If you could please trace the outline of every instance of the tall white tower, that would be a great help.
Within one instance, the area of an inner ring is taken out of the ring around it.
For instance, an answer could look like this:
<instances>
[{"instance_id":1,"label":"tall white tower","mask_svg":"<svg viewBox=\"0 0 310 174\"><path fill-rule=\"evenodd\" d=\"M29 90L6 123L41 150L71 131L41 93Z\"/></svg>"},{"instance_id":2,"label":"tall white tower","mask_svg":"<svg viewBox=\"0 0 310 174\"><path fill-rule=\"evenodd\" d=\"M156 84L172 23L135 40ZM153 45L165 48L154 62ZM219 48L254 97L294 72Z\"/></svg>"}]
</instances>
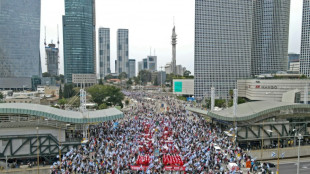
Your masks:
<instances>
[{"instance_id":1,"label":"tall white tower","mask_svg":"<svg viewBox=\"0 0 310 174\"><path fill-rule=\"evenodd\" d=\"M177 36L175 32L175 27L174 25L172 32L172 56L171 69L173 73L173 74L177 74L176 69L176 48L177 40Z\"/></svg>"}]
</instances>

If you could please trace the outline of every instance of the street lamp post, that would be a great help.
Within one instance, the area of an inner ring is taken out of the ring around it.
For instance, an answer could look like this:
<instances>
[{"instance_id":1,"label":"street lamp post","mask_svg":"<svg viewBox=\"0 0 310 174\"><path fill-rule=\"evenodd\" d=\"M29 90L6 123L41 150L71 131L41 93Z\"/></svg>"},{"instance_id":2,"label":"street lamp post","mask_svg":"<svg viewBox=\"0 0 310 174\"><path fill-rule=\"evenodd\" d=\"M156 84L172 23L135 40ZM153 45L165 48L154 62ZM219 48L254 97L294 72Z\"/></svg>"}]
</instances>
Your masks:
<instances>
[{"instance_id":1,"label":"street lamp post","mask_svg":"<svg viewBox=\"0 0 310 174\"><path fill-rule=\"evenodd\" d=\"M263 136L264 131L263 133L264 127L264 120L263 123L262 130L261 137L262 135L261 148L261 161L263 157L263 147L264 143Z\"/></svg>"},{"instance_id":2,"label":"street lamp post","mask_svg":"<svg viewBox=\"0 0 310 174\"><path fill-rule=\"evenodd\" d=\"M298 146L298 157L297 170L297 174L299 174L300 162L300 142L302 138L302 135L300 134L298 134L299 145Z\"/></svg>"},{"instance_id":3,"label":"street lamp post","mask_svg":"<svg viewBox=\"0 0 310 174\"><path fill-rule=\"evenodd\" d=\"M36 127L37 133L37 174L39 174L39 155L40 151L39 142L39 137L38 130L39 132L39 127Z\"/></svg>"}]
</instances>

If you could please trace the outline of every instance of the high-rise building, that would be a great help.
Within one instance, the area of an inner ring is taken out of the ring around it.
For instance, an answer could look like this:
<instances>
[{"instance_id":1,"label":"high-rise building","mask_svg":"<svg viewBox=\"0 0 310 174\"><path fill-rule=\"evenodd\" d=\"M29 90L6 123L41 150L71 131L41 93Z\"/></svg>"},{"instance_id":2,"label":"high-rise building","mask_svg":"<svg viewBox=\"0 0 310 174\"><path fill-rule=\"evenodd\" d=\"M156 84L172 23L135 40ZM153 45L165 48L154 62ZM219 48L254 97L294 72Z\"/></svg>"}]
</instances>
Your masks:
<instances>
[{"instance_id":1,"label":"high-rise building","mask_svg":"<svg viewBox=\"0 0 310 174\"><path fill-rule=\"evenodd\" d=\"M195 0L195 58L194 63L195 85L195 96L197 99L201 99L206 96L210 96L210 91L211 87L216 87L216 97L223 98L227 98L230 90L235 88L237 79L250 77L251 56L252 20L253 13L252 4L252 0Z\"/></svg>"},{"instance_id":2,"label":"high-rise building","mask_svg":"<svg viewBox=\"0 0 310 174\"><path fill-rule=\"evenodd\" d=\"M45 47L46 56L47 72L52 76L58 76L59 74L59 48L56 48L56 45L52 43L50 45L49 43L47 47Z\"/></svg>"},{"instance_id":3,"label":"high-rise building","mask_svg":"<svg viewBox=\"0 0 310 174\"><path fill-rule=\"evenodd\" d=\"M99 64L100 74L100 79L102 79L106 76L111 73L110 66L110 29L108 28L99 28L99 58L100 66Z\"/></svg>"},{"instance_id":4,"label":"high-rise building","mask_svg":"<svg viewBox=\"0 0 310 174\"><path fill-rule=\"evenodd\" d=\"M174 25L172 32L172 43L171 41L172 45L172 63L171 61L172 70L173 74L177 74L176 56L176 52L177 36L175 31L175 27Z\"/></svg>"},{"instance_id":5,"label":"high-rise building","mask_svg":"<svg viewBox=\"0 0 310 174\"><path fill-rule=\"evenodd\" d=\"M288 68L289 70L291 66L289 65L292 63L294 63L293 67L294 66L295 66L297 62L300 62L300 54L293 53L289 53L288 56Z\"/></svg>"},{"instance_id":6,"label":"high-rise building","mask_svg":"<svg viewBox=\"0 0 310 174\"><path fill-rule=\"evenodd\" d=\"M118 29L117 32L117 73L119 74L123 72L125 72L128 76L129 72L129 62L128 58L129 54L128 33L128 29Z\"/></svg>"},{"instance_id":7,"label":"high-rise building","mask_svg":"<svg viewBox=\"0 0 310 174\"><path fill-rule=\"evenodd\" d=\"M139 61L138 64L138 74L142 69L143 71L143 61Z\"/></svg>"},{"instance_id":8,"label":"high-rise building","mask_svg":"<svg viewBox=\"0 0 310 174\"><path fill-rule=\"evenodd\" d=\"M65 14L63 17L63 31L64 53L64 74L66 83L72 83L72 74L96 74L96 41L95 34L96 36L95 19L95 0L65 0Z\"/></svg>"},{"instance_id":9,"label":"high-rise building","mask_svg":"<svg viewBox=\"0 0 310 174\"><path fill-rule=\"evenodd\" d=\"M129 72L128 77L131 78L136 76L136 60L134 59L129 59Z\"/></svg>"},{"instance_id":10,"label":"high-rise building","mask_svg":"<svg viewBox=\"0 0 310 174\"><path fill-rule=\"evenodd\" d=\"M150 71L157 71L157 56L148 56L147 59L147 69Z\"/></svg>"},{"instance_id":11,"label":"high-rise building","mask_svg":"<svg viewBox=\"0 0 310 174\"><path fill-rule=\"evenodd\" d=\"M0 89L7 88L22 89L23 87L27 88L31 88L31 76L41 76L40 46L40 28L41 0L26 0L22 1L18 0L1 0L0 3Z\"/></svg>"},{"instance_id":12,"label":"high-rise building","mask_svg":"<svg viewBox=\"0 0 310 174\"><path fill-rule=\"evenodd\" d=\"M253 9L252 38L252 48L251 75L258 75L264 73L273 73L279 71L286 71L287 69L288 38L289 30L290 1L291 0L253 0Z\"/></svg>"},{"instance_id":13,"label":"high-rise building","mask_svg":"<svg viewBox=\"0 0 310 174\"><path fill-rule=\"evenodd\" d=\"M310 36L309 38L310 30L310 19L309 21L310 15L310 0L303 0L303 5L302 22L302 26L301 43L300 62L300 73L305 75L308 77L310 77Z\"/></svg>"}]
</instances>

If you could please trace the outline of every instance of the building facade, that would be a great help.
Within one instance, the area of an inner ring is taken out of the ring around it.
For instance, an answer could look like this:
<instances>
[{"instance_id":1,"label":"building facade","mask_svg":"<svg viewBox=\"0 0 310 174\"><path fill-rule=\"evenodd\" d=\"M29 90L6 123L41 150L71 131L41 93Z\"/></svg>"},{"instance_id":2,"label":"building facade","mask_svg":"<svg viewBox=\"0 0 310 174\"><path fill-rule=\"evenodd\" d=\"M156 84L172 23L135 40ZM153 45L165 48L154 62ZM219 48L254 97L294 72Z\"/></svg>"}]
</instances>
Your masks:
<instances>
[{"instance_id":1,"label":"building facade","mask_svg":"<svg viewBox=\"0 0 310 174\"><path fill-rule=\"evenodd\" d=\"M143 71L143 61L139 61L138 64L138 74L142 69Z\"/></svg>"},{"instance_id":2,"label":"building facade","mask_svg":"<svg viewBox=\"0 0 310 174\"><path fill-rule=\"evenodd\" d=\"M57 49L55 44L48 44L47 48L46 46L45 48L46 56L47 72L52 76L58 76L59 74L59 49L58 47Z\"/></svg>"},{"instance_id":3,"label":"building facade","mask_svg":"<svg viewBox=\"0 0 310 174\"><path fill-rule=\"evenodd\" d=\"M194 79L173 79L173 94L182 95L194 95Z\"/></svg>"},{"instance_id":4,"label":"building facade","mask_svg":"<svg viewBox=\"0 0 310 174\"><path fill-rule=\"evenodd\" d=\"M41 0L27 0L23 1L17 0L1 0L0 3L0 59L0 88L10 88L21 89L25 85L31 83L31 76L41 76L40 46L40 28ZM7 81L11 82L8 87Z\"/></svg>"},{"instance_id":5,"label":"building facade","mask_svg":"<svg viewBox=\"0 0 310 174\"><path fill-rule=\"evenodd\" d=\"M216 95L217 98L227 98L230 90L236 88L237 79L250 77L251 57L252 23L253 10L252 7L252 0L195 0L195 58L194 63L195 85L195 96L197 100L202 100L202 97L209 96L211 87L217 88Z\"/></svg>"},{"instance_id":6,"label":"building facade","mask_svg":"<svg viewBox=\"0 0 310 174\"><path fill-rule=\"evenodd\" d=\"M136 76L136 60L134 59L129 59L129 72L128 77L131 78Z\"/></svg>"},{"instance_id":7,"label":"building facade","mask_svg":"<svg viewBox=\"0 0 310 174\"><path fill-rule=\"evenodd\" d=\"M252 46L251 75L258 75L264 73L271 73L279 71L286 71L287 69L288 38L289 30L290 1L291 0L253 0L253 15L252 32L253 38L252 42Z\"/></svg>"},{"instance_id":8,"label":"building facade","mask_svg":"<svg viewBox=\"0 0 310 174\"><path fill-rule=\"evenodd\" d=\"M288 54L288 69L290 69L290 64L293 63L300 62L300 54L293 53L289 53L291 54Z\"/></svg>"},{"instance_id":9,"label":"building facade","mask_svg":"<svg viewBox=\"0 0 310 174\"><path fill-rule=\"evenodd\" d=\"M310 77L310 39L309 35L310 31L310 0L303 0L303 4L302 23L302 28L301 43L300 62L300 73L305 75L308 77Z\"/></svg>"},{"instance_id":10,"label":"building facade","mask_svg":"<svg viewBox=\"0 0 310 174\"><path fill-rule=\"evenodd\" d=\"M126 72L127 76L129 73L129 40L128 33L129 35L128 29L118 29L117 32L117 53L116 72L119 74L123 72Z\"/></svg>"},{"instance_id":11,"label":"building facade","mask_svg":"<svg viewBox=\"0 0 310 174\"><path fill-rule=\"evenodd\" d=\"M147 59L147 69L150 71L154 71L152 72L157 71L157 56L148 56Z\"/></svg>"},{"instance_id":12,"label":"building facade","mask_svg":"<svg viewBox=\"0 0 310 174\"><path fill-rule=\"evenodd\" d=\"M258 101L265 101L269 100L270 101L281 102L283 97L283 94L287 93L287 92L296 90L301 93L300 94L300 101L304 101L304 88L310 84L310 80L308 79L243 79L237 81L238 92L238 96L248 98L249 100ZM310 101L309 99L310 95L308 95L308 100L306 101ZM310 89L309 87L308 90Z\"/></svg>"},{"instance_id":13,"label":"building facade","mask_svg":"<svg viewBox=\"0 0 310 174\"><path fill-rule=\"evenodd\" d=\"M98 34L99 40L99 58L100 66L99 64L100 74L100 79L102 79L106 76L111 73L110 64L110 29L108 28L99 28L99 36Z\"/></svg>"},{"instance_id":14,"label":"building facade","mask_svg":"<svg viewBox=\"0 0 310 174\"><path fill-rule=\"evenodd\" d=\"M64 74L66 83L72 83L72 74L96 74L96 41L95 37L96 33L95 22L96 19L95 14L95 0L65 0L65 14L63 17L63 31L64 53Z\"/></svg>"}]
</instances>

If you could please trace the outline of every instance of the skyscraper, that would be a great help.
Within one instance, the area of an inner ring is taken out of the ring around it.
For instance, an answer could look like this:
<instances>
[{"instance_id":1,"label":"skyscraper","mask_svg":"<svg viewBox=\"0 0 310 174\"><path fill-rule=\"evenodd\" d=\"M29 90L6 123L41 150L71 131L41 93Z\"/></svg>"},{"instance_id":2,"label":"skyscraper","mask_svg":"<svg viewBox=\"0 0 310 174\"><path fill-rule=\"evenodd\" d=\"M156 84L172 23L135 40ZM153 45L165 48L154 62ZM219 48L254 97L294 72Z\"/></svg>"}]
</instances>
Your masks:
<instances>
[{"instance_id":1,"label":"skyscraper","mask_svg":"<svg viewBox=\"0 0 310 174\"><path fill-rule=\"evenodd\" d=\"M130 78L135 77L136 73L136 60L134 59L129 59L129 72L128 77Z\"/></svg>"},{"instance_id":2,"label":"skyscraper","mask_svg":"<svg viewBox=\"0 0 310 174\"><path fill-rule=\"evenodd\" d=\"M41 76L40 46L40 18L41 0L1 0L0 3L0 88L24 88L27 84L27 88L31 88L31 76Z\"/></svg>"},{"instance_id":3,"label":"skyscraper","mask_svg":"<svg viewBox=\"0 0 310 174\"><path fill-rule=\"evenodd\" d=\"M127 73L127 76L129 73L129 62L128 58L129 54L129 51L128 46L129 48L128 39L128 29L118 29L117 32L117 63L116 61L117 72L115 72L119 74L123 72Z\"/></svg>"},{"instance_id":4,"label":"skyscraper","mask_svg":"<svg viewBox=\"0 0 310 174\"><path fill-rule=\"evenodd\" d=\"M59 49L55 47L57 46L55 44L51 43L50 45L49 43L47 47L45 47L46 56L47 72L52 76L58 76L59 74L59 70L58 66L59 62Z\"/></svg>"},{"instance_id":5,"label":"skyscraper","mask_svg":"<svg viewBox=\"0 0 310 174\"><path fill-rule=\"evenodd\" d=\"M288 38L289 30L290 1L291 0L253 0L253 13L252 36L253 34L252 48L251 75L258 75L264 73L271 73L279 71L286 71L287 69Z\"/></svg>"},{"instance_id":6,"label":"skyscraper","mask_svg":"<svg viewBox=\"0 0 310 174\"><path fill-rule=\"evenodd\" d=\"M157 71L157 56L147 56L147 69L150 71L154 71L152 72Z\"/></svg>"},{"instance_id":7,"label":"skyscraper","mask_svg":"<svg viewBox=\"0 0 310 174\"><path fill-rule=\"evenodd\" d=\"M72 83L72 74L96 74L96 57L95 26L95 0L65 0L65 14L63 17L63 31L64 53L64 74L66 83Z\"/></svg>"},{"instance_id":8,"label":"skyscraper","mask_svg":"<svg viewBox=\"0 0 310 174\"><path fill-rule=\"evenodd\" d=\"M202 99L205 95L210 96L210 90L212 86L216 88L216 96L220 98L227 98L230 90L236 88L236 80L240 78L246 78L250 76L251 57L252 17L253 10L252 7L252 0L195 0L195 58L194 63L195 85L195 96Z\"/></svg>"},{"instance_id":9,"label":"skyscraper","mask_svg":"<svg viewBox=\"0 0 310 174\"><path fill-rule=\"evenodd\" d=\"M310 0L303 0L303 5L302 22L302 26L301 43L300 62L300 73L305 75L308 77L310 77L310 36L309 38L310 30Z\"/></svg>"},{"instance_id":10,"label":"skyscraper","mask_svg":"<svg viewBox=\"0 0 310 174\"><path fill-rule=\"evenodd\" d=\"M108 28L99 28L99 51L100 73L100 79L102 79L106 76L111 73L110 66L110 29Z\"/></svg>"},{"instance_id":11,"label":"skyscraper","mask_svg":"<svg viewBox=\"0 0 310 174\"><path fill-rule=\"evenodd\" d=\"M175 74L177 74L176 61L176 52L177 36L175 31L175 27L174 25L172 32L172 43L171 41L172 45L172 60L171 64L172 66L172 70L173 74L177 75Z\"/></svg>"}]
</instances>

